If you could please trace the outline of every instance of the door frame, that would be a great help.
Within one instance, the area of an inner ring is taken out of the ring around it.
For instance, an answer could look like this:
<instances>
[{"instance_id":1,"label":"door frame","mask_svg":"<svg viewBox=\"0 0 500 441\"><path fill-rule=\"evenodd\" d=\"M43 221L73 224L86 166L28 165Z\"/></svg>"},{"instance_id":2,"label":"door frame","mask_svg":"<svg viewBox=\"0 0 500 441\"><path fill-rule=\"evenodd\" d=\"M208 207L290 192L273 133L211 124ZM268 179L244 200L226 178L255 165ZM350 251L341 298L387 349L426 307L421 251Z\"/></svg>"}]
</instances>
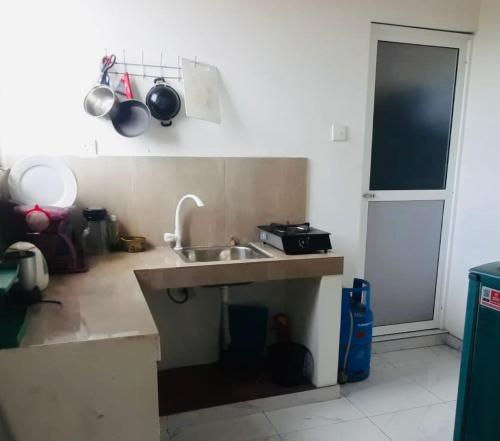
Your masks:
<instances>
[{"instance_id":1,"label":"door frame","mask_svg":"<svg viewBox=\"0 0 500 441\"><path fill-rule=\"evenodd\" d=\"M442 328L444 320L444 308L448 283L449 265L456 199L456 193L463 136L466 90L468 81L472 40L472 34L372 23L368 83L365 141L361 203L361 245L359 265L360 274L365 274L365 265L369 199L362 197L366 193L376 193L375 201L414 200L444 200L444 207L436 289L433 320L375 327L373 332L374 336ZM459 48L453 113L447 174L445 190L370 191L369 187L371 162L377 50L377 44L379 40L403 43Z\"/></svg>"}]
</instances>

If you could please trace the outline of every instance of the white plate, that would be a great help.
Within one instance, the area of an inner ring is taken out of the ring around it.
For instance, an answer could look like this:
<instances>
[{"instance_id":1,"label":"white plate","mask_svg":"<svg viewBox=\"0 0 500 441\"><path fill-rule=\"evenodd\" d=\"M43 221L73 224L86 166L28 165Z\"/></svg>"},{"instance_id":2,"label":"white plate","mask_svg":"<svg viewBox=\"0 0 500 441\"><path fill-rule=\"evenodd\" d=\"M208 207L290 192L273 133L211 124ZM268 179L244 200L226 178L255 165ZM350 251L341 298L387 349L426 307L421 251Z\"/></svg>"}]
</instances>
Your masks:
<instances>
[{"instance_id":1,"label":"white plate","mask_svg":"<svg viewBox=\"0 0 500 441\"><path fill-rule=\"evenodd\" d=\"M10 171L8 179L8 187L11 198L18 203L29 205L38 204L42 206L69 207L75 202L77 191L77 184L75 176L69 167L60 158L45 156L31 156L16 162Z\"/></svg>"}]
</instances>

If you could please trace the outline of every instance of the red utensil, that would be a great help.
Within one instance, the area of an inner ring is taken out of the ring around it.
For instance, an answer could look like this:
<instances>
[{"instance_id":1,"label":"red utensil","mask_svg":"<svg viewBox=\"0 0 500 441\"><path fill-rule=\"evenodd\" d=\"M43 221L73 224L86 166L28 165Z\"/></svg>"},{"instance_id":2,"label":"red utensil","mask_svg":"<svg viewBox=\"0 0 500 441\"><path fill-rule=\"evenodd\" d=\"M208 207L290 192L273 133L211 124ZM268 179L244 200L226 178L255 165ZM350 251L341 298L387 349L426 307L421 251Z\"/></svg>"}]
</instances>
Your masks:
<instances>
[{"instance_id":1,"label":"red utensil","mask_svg":"<svg viewBox=\"0 0 500 441\"><path fill-rule=\"evenodd\" d=\"M120 94L125 95L127 99L133 99L133 95L131 87L130 78L128 72L125 72L122 76L120 80L119 84L116 89L116 92Z\"/></svg>"},{"instance_id":2,"label":"red utensil","mask_svg":"<svg viewBox=\"0 0 500 441\"><path fill-rule=\"evenodd\" d=\"M125 95L127 99L120 103L118 114L111 120L116 131L121 135L127 137L133 137L141 135L149 126L151 118L151 114L149 108L141 101L133 98L129 74L126 71L122 76L118 87L117 92Z\"/></svg>"}]
</instances>

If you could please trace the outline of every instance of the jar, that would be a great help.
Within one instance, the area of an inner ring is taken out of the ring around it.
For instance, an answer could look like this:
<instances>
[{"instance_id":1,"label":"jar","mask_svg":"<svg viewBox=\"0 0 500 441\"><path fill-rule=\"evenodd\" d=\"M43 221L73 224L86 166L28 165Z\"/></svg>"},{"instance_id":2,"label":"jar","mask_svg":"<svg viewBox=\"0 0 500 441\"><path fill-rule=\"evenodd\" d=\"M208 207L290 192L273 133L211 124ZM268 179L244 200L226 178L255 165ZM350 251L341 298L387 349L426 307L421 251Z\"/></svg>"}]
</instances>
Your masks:
<instances>
[{"instance_id":1,"label":"jar","mask_svg":"<svg viewBox=\"0 0 500 441\"><path fill-rule=\"evenodd\" d=\"M87 226L84 230L82 236L85 253L91 255L101 255L105 254L109 251L108 244L107 210L99 207L91 207L83 209L83 215L87 221Z\"/></svg>"}]
</instances>

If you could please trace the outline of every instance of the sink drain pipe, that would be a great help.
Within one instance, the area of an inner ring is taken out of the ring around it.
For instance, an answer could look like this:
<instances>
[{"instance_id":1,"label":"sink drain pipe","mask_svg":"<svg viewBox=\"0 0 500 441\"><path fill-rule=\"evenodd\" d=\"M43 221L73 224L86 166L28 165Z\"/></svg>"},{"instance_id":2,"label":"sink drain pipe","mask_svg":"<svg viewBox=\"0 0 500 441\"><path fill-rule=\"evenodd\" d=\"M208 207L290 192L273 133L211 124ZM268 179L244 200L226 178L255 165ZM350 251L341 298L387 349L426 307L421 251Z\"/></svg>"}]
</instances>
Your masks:
<instances>
[{"instance_id":1,"label":"sink drain pipe","mask_svg":"<svg viewBox=\"0 0 500 441\"><path fill-rule=\"evenodd\" d=\"M228 350L231 342L230 328L229 319L229 286L220 286L221 302L221 346L224 351Z\"/></svg>"}]
</instances>

